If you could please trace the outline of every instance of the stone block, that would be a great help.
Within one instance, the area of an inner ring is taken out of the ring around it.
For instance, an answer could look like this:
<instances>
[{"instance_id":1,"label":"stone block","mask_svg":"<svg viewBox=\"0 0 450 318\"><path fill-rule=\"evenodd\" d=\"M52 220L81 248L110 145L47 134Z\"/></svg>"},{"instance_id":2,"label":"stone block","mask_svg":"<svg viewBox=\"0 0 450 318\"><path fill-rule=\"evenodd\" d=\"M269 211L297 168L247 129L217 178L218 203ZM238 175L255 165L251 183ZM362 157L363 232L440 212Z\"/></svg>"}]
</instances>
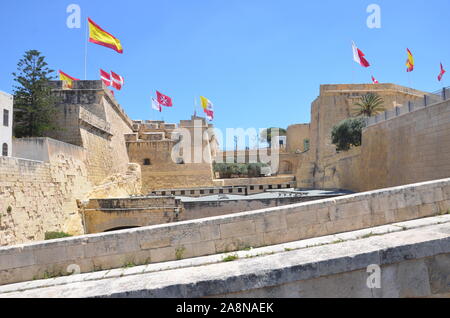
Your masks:
<instances>
[{"instance_id":1,"label":"stone block","mask_svg":"<svg viewBox=\"0 0 450 318\"><path fill-rule=\"evenodd\" d=\"M242 250L252 247L259 247L264 245L264 239L262 234L256 234L258 235L253 235L238 237L222 239L215 241L215 247L216 253L223 253L235 251Z\"/></svg>"},{"instance_id":2,"label":"stone block","mask_svg":"<svg viewBox=\"0 0 450 318\"><path fill-rule=\"evenodd\" d=\"M160 238L162 239L158 239L151 241L141 241L140 244L140 248L144 250L152 249L157 248L166 247L171 245L171 239L169 238Z\"/></svg>"},{"instance_id":3,"label":"stone block","mask_svg":"<svg viewBox=\"0 0 450 318\"><path fill-rule=\"evenodd\" d=\"M175 247L170 246L172 247L167 247L154 249L150 250L151 260L154 263L168 261L177 259L176 258L176 252Z\"/></svg>"},{"instance_id":4,"label":"stone block","mask_svg":"<svg viewBox=\"0 0 450 318\"><path fill-rule=\"evenodd\" d=\"M206 226L201 226L199 230L202 242L203 241L208 241L213 240L220 239L220 234L221 236L220 230L220 226L218 225L208 225Z\"/></svg>"},{"instance_id":5,"label":"stone block","mask_svg":"<svg viewBox=\"0 0 450 318\"><path fill-rule=\"evenodd\" d=\"M220 224L220 228L221 236L222 239L244 236L254 234L255 232L255 222L252 220L249 220L245 221L238 221L231 223Z\"/></svg>"},{"instance_id":6,"label":"stone block","mask_svg":"<svg viewBox=\"0 0 450 318\"><path fill-rule=\"evenodd\" d=\"M318 223L317 222L317 214L315 210L309 210L305 211L301 211L288 213L286 215L286 220L288 228L292 228L296 227L309 225Z\"/></svg>"},{"instance_id":7,"label":"stone block","mask_svg":"<svg viewBox=\"0 0 450 318\"><path fill-rule=\"evenodd\" d=\"M439 213L439 210L437 205L433 203L429 203L431 204L424 204L420 206L419 207L419 217L424 217L431 216L435 215Z\"/></svg>"},{"instance_id":8,"label":"stone block","mask_svg":"<svg viewBox=\"0 0 450 318\"><path fill-rule=\"evenodd\" d=\"M34 253L36 262L36 264L51 264L56 263L67 260L67 256L66 249L65 247L57 247L53 248L41 249L35 251Z\"/></svg>"},{"instance_id":9,"label":"stone block","mask_svg":"<svg viewBox=\"0 0 450 318\"><path fill-rule=\"evenodd\" d=\"M396 210L395 211L395 216L396 222L400 222L402 221L415 219L419 217L419 209L417 206L414 206L410 207L400 208Z\"/></svg>"},{"instance_id":10,"label":"stone block","mask_svg":"<svg viewBox=\"0 0 450 318\"><path fill-rule=\"evenodd\" d=\"M284 213L280 213L277 215L267 215L263 217L257 218L255 221L256 231L257 233L261 233L284 229L287 229L286 218Z\"/></svg>"}]
</instances>

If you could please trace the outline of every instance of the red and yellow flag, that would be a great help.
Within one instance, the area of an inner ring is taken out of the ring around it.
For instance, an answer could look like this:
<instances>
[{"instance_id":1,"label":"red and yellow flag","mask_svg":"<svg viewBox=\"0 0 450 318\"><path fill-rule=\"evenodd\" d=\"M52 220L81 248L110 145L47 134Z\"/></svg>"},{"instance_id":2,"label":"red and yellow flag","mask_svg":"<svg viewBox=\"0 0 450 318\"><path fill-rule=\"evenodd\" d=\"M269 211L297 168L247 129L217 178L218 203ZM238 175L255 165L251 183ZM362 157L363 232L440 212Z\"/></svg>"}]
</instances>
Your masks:
<instances>
[{"instance_id":1,"label":"red and yellow flag","mask_svg":"<svg viewBox=\"0 0 450 318\"><path fill-rule=\"evenodd\" d=\"M414 68L415 63L414 58L410 50L408 48L407 51L408 57L406 65L407 67L407 72L411 72L415 69Z\"/></svg>"},{"instance_id":2,"label":"red and yellow flag","mask_svg":"<svg viewBox=\"0 0 450 318\"><path fill-rule=\"evenodd\" d=\"M60 79L62 81L66 81L69 88L73 88L73 81L77 81L80 80L73 77L72 77L65 73L60 70L59 69Z\"/></svg>"},{"instance_id":3,"label":"red and yellow flag","mask_svg":"<svg viewBox=\"0 0 450 318\"><path fill-rule=\"evenodd\" d=\"M104 30L89 18L88 17L89 27L89 41L96 44L106 47L110 48L121 54L123 53L122 45L118 39L109 33Z\"/></svg>"}]
</instances>

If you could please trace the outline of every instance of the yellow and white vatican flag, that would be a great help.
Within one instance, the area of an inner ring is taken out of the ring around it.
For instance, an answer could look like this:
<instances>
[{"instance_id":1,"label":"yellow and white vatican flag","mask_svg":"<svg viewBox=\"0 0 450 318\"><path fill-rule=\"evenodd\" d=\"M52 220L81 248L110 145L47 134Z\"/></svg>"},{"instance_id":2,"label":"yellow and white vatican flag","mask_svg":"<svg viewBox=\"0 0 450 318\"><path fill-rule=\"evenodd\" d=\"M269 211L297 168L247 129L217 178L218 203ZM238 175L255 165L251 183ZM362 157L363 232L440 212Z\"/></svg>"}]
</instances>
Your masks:
<instances>
[{"instance_id":1,"label":"yellow and white vatican flag","mask_svg":"<svg viewBox=\"0 0 450 318\"><path fill-rule=\"evenodd\" d=\"M201 100L201 104L204 111L207 116L207 117L211 122L214 118L214 112L213 105L211 101L205 97L201 96L200 98Z\"/></svg>"}]
</instances>

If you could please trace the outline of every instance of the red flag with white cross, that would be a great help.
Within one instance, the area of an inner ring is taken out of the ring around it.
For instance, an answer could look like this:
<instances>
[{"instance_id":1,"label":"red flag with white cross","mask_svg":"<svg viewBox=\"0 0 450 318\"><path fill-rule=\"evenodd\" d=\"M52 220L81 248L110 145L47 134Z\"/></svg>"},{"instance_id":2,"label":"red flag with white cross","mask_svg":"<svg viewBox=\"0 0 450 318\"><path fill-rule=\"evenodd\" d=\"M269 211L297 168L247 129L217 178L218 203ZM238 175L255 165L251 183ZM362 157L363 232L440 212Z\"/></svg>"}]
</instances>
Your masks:
<instances>
[{"instance_id":1,"label":"red flag with white cross","mask_svg":"<svg viewBox=\"0 0 450 318\"><path fill-rule=\"evenodd\" d=\"M160 105L168 107L172 107L173 106L172 99L168 96L163 94L158 91L156 91L157 96L157 100Z\"/></svg>"}]
</instances>

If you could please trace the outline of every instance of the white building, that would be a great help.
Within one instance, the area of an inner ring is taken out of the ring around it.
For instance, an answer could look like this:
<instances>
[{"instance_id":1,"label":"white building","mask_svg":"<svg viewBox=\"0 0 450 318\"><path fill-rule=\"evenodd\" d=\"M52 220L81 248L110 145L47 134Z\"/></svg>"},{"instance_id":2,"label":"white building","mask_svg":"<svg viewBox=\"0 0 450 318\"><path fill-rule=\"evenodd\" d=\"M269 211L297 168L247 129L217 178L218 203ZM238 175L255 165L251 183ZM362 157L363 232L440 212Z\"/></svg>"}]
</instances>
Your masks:
<instances>
[{"instance_id":1,"label":"white building","mask_svg":"<svg viewBox=\"0 0 450 318\"><path fill-rule=\"evenodd\" d=\"M0 91L0 156L12 156L12 137L13 115L13 96L6 93Z\"/></svg>"}]
</instances>

